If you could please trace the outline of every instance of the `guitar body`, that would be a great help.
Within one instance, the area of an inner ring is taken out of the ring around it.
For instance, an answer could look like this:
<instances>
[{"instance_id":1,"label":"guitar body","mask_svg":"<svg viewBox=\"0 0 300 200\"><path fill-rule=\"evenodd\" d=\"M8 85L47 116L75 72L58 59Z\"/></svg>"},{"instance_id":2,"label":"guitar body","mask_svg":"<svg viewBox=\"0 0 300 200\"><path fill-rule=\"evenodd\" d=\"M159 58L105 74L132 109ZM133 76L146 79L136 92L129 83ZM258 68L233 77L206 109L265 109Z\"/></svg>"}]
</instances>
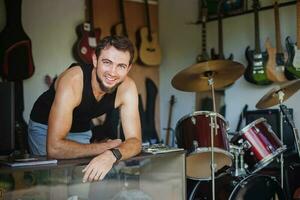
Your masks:
<instances>
[{"instance_id":1,"label":"guitar body","mask_svg":"<svg viewBox=\"0 0 300 200\"><path fill-rule=\"evenodd\" d=\"M285 69L284 64L285 64L286 56L282 53L277 53L277 49L273 47L272 47L271 43L269 39L267 39L265 45L267 50L268 56L268 60L266 64L266 70L267 78L272 81L275 82L283 82L287 81L287 80L284 73Z\"/></svg>"},{"instance_id":2,"label":"guitar body","mask_svg":"<svg viewBox=\"0 0 300 200\"><path fill-rule=\"evenodd\" d=\"M227 59L226 59L224 55L217 54L214 48L212 48L211 51L211 59L214 60L226 60L224 59L229 60L233 60L234 57L232 53L229 55Z\"/></svg>"},{"instance_id":3,"label":"guitar body","mask_svg":"<svg viewBox=\"0 0 300 200\"><path fill-rule=\"evenodd\" d=\"M157 33L151 33L152 40L149 40L148 33L149 32L147 27L143 27L139 30L139 34L141 42L140 41L139 55L141 62L145 64L145 65L154 66L158 66L161 62L161 50L158 42L158 38Z\"/></svg>"},{"instance_id":4,"label":"guitar body","mask_svg":"<svg viewBox=\"0 0 300 200\"><path fill-rule=\"evenodd\" d=\"M266 61L268 60L268 56L267 52L255 53L255 51L250 49L249 45L246 49L246 58L248 62L248 66L246 68L244 75L245 78L248 82L259 85L268 85L272 83L270 80L268 80L266 72Z\"/></svg>"},{"instance_id":5,"label":"guitar body","mask_svg":"<svg viewBox=\"0 0 300 200\"><path fill-rule=\"evenodd\" d=\"M10 81L23 80L29 78L33 75L34 71L34 66L32 54L32 47L30 39L23 29L21 22L21 5L22 1L20 0L13 1L5 0L6 9L7 13L7 23L0 35L0 75L5 79Z\"/></svg>"},{"instance_id":6,"label":"guitar body","mask_svg":"<svg viewBox=\"0 0 300 200\"><path fill-rule=\"evenodd\" d=\"M126 36L124 33L125 33L125 31L123 27L123 24L120 23L116 25L113 28L112 33L119 36ZM129 39L133 44L134 49L134 53L133 62L134 63L137 61L138 57L138 52L137 48L135 44L135 42L132 37L128 36L127 36Z\"/></svg>"},{"instance_id":7,"label":"guitar body","mask_svg":"<svg viewBox=\"0 0 300 200\"><path fill-rule=\"evenodd\" d=\"M78 37L78 39L73 47L73 53L76 60L82 63L91 64L92 62L92 56L95 50L96 46L100 39L101 31L99 28L95 29L91 29L91 27L89 23L84 23L78 26L77 26L76 30Z\"/></svg>"},{"instance_id":8,"label":"guitar body","mask_svg":"<svg viewBox=\"0 0 300 200\"><path fill-rule=\"evenodd\" d=\"M300 51L296 45L291 41L290 37L287 37L286 40L286 47L288 55L288 57L285 68L286 69L285 72L286 77L290 80L297 78L300 78Z\"/></svg>"}]
</instances>

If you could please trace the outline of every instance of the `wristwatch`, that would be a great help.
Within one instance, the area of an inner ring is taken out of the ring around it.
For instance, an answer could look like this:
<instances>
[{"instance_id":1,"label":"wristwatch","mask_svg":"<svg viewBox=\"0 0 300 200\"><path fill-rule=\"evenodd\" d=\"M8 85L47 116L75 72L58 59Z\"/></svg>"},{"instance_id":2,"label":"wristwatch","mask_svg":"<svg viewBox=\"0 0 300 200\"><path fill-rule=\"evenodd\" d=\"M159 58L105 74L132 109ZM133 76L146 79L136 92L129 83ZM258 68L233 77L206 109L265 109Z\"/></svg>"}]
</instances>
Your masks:
<instances>
[{"instance_id":1,"label":"wristwatch","mask_svg":"<svg viewBox=\"0 0 300 200\"><path fill-rule=\"evenodd\" d=\"M122 155L119 149L115 148L109 150L112 152L118 162L122 157Z\"/></svg>"}]
</instances>

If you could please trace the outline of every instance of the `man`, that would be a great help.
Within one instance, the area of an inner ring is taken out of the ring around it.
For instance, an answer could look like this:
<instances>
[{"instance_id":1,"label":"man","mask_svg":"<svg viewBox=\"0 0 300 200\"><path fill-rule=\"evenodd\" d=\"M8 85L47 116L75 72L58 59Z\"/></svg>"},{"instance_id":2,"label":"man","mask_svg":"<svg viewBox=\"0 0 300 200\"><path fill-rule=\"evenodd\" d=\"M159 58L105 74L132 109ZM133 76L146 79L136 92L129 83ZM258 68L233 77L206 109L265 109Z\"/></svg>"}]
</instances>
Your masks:
<instances>
[{"instance_id":1,"label":"man","mask_svg":"<svg viewBox=\"0 0 300 200\"><path fill-rule=\"evenodd\" d=\"M126 159L135 155L141 151L141 133L140 120L138 108L138 95L135 83L127 74L132 66L132 61L134 52L132 43L125 37L113 36L109 36L101 40L97 47L93 56L93 66L89 65L82 66L78 65L72 65L58 77L47 91L41 95L35 103L31 112L29 126L29 143L32 154L47 155L54 158L61 159L76 158L88 156L95 156L82 172L86 172L82 181L87 181L101 180L113 166L113 163L120 159ZM106 142L89 144L91 134L90 127L91 119L99 116L119 106L120 111L121 121L125 137L125 141L117 140L110 140Z\"/></svg>"}]
</instances>

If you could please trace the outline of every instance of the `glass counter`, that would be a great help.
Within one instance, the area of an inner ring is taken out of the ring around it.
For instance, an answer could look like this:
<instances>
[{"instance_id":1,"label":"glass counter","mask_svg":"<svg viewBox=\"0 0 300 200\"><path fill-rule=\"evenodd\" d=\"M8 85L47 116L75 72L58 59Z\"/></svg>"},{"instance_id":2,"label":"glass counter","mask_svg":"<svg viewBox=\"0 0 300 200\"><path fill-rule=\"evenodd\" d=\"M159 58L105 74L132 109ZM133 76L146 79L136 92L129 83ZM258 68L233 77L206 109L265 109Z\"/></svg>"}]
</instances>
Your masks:
<instances>
[{"instance_id":1,"label":"glass counter","mask_svg":"<svg viewBox=\"0 0 300 200\"><path fill-rule=\"evenodd\" d=\"M82 170L86 165L90 159L59 160L57 164L21 167L0 167L0 200L57 200L63 199L66 200L82 200L93 199L98 200L102 199L125 200L132 200L136 199L141 200L168 199L177 200L186 199L185 159L185 151L179 151L160 154L142 154L133 158L117 163L106 176L104 180L96 182L92 182L82 183L83 174Z\"/></svg>"}]
</instances>

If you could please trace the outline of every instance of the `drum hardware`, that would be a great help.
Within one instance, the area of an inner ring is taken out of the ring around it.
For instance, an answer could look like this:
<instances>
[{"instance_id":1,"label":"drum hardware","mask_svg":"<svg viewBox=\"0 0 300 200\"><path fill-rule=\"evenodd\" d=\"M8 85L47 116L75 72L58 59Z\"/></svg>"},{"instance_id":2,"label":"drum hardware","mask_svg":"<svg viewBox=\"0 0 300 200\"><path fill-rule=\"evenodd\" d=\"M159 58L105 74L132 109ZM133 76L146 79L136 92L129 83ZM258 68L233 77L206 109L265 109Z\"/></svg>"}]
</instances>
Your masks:
<instances>
[{"instance_id":1,"label":"drum hardware","mask_svg":"<svg viewBox=\"0 0 300 200\"><path fill-rule=\"evenodd\" d=\"M245 176L247 174L245 168L246 170L247 166L244 162L244 152L243 147L238 146L234 145L230 145L231 151L233 153L235 162L235 169L233 173L233 176Z\"/></svg>"},{"instance_id":2,"label":"drum hardware","mask_svg":"<svg viewBox=\"0 0 300 200\"><path fill-rule=\"evenodd\" d=\"M257 108L266 108L279 104L280 111L280 138L282 142L284 141L283 130L283 118L285 117L292 128L293 130L299 157L300 157L300 137L296 128L292 120L287 113L286 111L285 113L286 107L282 103L294 94L300 89L300 80L295 79L297 80L290 81L279 86L279 85L270 90L267 94L262 97L256 105ZM282 153L280 159L281 182L281 186L283 189L284 185L284 160L283 155Z\"/></svg>"},{"instance_id":3,"label":"drum hardware","mask_svg":"<svg viewBox=\"0 0 300 200\"><path fill-rule=\"evenodd\" d=\"M215 88L221 88L231 84L241 76L244 72L245 68L239 63L228 60L211 60L204 62L198 63L187 68L176 74L172 81L172 85L177 89L185 91L194 91L192 92L211 90L213 106L213 113L209 113L210 123L210 136L211 158L211 162L210 166L211 170L212 190L212 199L215 200L215 173L217 166L215 162L215 158L214 151L215 151L214 144L214 138L218 133L218 125L216 112L215 95Z\"/></svg>"}]
</instances>

